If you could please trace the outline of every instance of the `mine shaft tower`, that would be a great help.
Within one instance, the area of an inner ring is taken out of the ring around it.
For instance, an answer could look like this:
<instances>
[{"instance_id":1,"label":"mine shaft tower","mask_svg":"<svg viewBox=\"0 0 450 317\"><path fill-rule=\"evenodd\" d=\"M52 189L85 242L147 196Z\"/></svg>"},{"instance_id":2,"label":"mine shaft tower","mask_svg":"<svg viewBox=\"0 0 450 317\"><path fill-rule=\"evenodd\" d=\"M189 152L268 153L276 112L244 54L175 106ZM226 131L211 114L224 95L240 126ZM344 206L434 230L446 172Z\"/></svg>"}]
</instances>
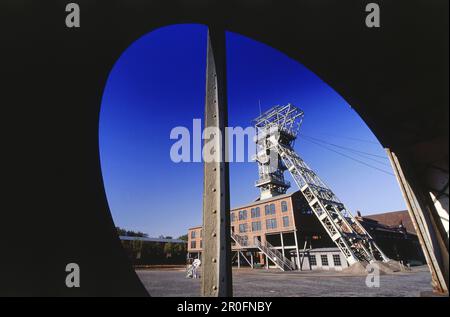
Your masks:
<instances>
[{"instance_id":1,"label":"mine shaft tower","mask_svg":"<svg viewBox=\"0 0 450 317\"><path fill-rule=\"evenodd\" d=\"M255 185L260 189L262 199L269 198L286 192L290 185L284 178L284 171L288 170L308 203L311 209L332 240L343 253L350 265L357 263L370 263L374 261L390 261L376 244L371 236L346 208L333 192L301 158L294 150L294 144L304 116L303 111L290 104L282 106L275 106L259 116L254 121L256 132L255 140L257 147L255 158L258 163L259 178Z\"/></svg>"}]
</instances>

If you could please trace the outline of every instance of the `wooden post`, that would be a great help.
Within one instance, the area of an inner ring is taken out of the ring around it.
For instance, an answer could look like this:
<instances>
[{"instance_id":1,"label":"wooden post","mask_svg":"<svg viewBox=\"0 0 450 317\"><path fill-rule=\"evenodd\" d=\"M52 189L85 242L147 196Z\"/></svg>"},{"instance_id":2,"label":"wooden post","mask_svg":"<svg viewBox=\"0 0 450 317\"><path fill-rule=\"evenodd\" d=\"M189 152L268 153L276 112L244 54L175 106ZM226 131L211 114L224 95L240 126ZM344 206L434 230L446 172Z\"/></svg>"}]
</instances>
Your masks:
<instances>
[{"instance_id":1,"label":"wooden post","mask_svg":"<svg viewBox=\"0 0 450 317\"><path fill-rule=\"evenodd\" d=\"M306 239L304 245L302 255L300 262L300 265L302 268L304 260L307 246L307 241Z\"/></svg>"},{"instance_id":2,"label":"wooden post","mask_svg":"<svg viewBox=\"0 0 450 317\"><path fill-rule=\"evenodd\" d=\"M202 267L203 265L202 296L232 296L231 252L230 229L230 218L229 213L230 209L229 190L229 169L225 148L225 128L228 124L227 113L226 73L225 54L225 29L209 26L208 30L207 45L206 95L205 110L205 129L215 129L216 133L210 134L205 132L205 144L212 145L210 153L216 158L209 162L204 158L203 208L203 228L204 232L203 245L204 245Z\"/></svg>"},{"instance_id":3,"label":"wooden post","mask_svg":"<svg viewBox=\"0 0 450 317\"><path fill-rule=\"evenodd\" d=\"M294 235L296 251L297 255L296 262L297 262L298 270L302 271L302 263L300 262L300 258L298 246L297 233L297 231L294 231Z\"/></svg>"},{"instance_id":4,"label":"wooden post","mask_svg":"<svg viewBox=\"0 0 450 317\"><path fill-rule=\"evenodd\" d=\"M448 236L444 229L438 213L431 201L429 190L425 189L416 175L413 167L410 162L406 159L401 160L398 155L389 149L386 149L388 155L392 166L398 181L408 208L409 214L414 226L432 276L432 282L434 290L441 293L448 293L449 273L449 263ZM405 153L403 157L409 157Z\"/></svg>"}]
</instances>

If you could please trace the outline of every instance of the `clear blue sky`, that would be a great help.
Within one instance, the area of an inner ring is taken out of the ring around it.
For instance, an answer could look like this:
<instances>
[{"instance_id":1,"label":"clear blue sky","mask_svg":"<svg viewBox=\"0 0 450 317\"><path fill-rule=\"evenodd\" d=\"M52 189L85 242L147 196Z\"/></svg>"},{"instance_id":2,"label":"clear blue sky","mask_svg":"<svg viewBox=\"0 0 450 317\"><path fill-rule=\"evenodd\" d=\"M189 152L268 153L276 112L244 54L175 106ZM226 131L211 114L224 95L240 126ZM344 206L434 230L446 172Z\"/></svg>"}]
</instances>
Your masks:
<instances>
[{"instance_id":1,"label":"clear blue sky","mask_svg":"<svg viewBox=\"0 0 450 317\"><path fill-rule=\"evenodd\" d=\"M101 109L99 138L102 170L108 201L116 226L145 232L152 236L167 235L178 236L186 233L188 227L202 224L202 163L173 163L170 158L170 148L175 141L169 138L171 129L176 126L184 126L192 130L192 118L203 118L205 85L206 27L199 25L176 25L159 29L137 39L120 57L111 71L104 91ZM301 133L337 145L381 156L361 156L357 153L329 145L327 147L384 170L392 172L383 149L375 137L355 111L328 85L302 65L270 47L240 35L227 33L229 126L248 126L259 113L258 99L263 111L274 105L291 103L304 110L305 116ZM353 213L358 209L364 214L398 210L405 208L395 177L369 167L303 139L299 138L296 143L296 150L334 191ZM259 194L254 185L257 175L257 163L230 163L231 205L236 206L253 201ZM294 186L289 191L297 190Z\"/></svg>"}]
</instances>

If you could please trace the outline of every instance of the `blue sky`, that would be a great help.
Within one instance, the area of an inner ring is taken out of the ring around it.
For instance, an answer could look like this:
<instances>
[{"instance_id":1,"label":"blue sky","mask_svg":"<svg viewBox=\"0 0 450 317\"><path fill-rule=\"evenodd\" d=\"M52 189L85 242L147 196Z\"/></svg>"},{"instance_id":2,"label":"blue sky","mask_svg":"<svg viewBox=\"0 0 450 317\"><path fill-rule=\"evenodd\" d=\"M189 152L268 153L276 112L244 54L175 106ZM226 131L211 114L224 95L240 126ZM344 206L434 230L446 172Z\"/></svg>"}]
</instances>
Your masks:
<instances>
[{"instance_id":1,"label":"blue sky","mask_svg":"<svg viewBox=\"0 0 450 317\"><path fill-rule=\"evenodd\" d=\"M182 125L192 131L192 119L203 118L205 85L206 27L201 25L175 25L156 30L136 40L120 57L111 71L104 91L101 108L99 138L102 170L109 206L116 225L124 228L143 231L152 236L166 235L177 236L186 233L188 227L202 224L202 163L172 163L169 150L175 141L169 138L171 129ZM354 214L358 209L364 214L406 209L394 176L366 166L355 159L392 173L390 166L383 149L375 137L355 111L335 91L309 70L271 47L234 33L227 33L227 54L229 125L247 127L259 113L259 99L263 111L274 105L292 103L306 112L301 133L314 139L298 138L295 149L331 188ZM254 185L257 175L257 163L230 163L231 205L236 206L253 201L259 194ZM341 148L343 147L377 155L371 156ZM295 184L287 173L286 178ZM297 190L293 185L289 191Z\"/></svg>"}]
</instances>

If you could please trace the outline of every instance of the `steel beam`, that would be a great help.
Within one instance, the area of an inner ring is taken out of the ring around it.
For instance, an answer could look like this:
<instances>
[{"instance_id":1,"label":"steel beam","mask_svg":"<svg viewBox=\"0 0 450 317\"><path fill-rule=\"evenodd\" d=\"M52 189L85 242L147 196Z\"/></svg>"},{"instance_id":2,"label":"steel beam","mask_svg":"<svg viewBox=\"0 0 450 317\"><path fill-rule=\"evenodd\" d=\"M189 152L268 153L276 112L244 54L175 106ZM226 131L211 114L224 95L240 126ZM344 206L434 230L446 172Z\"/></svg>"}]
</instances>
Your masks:
<instances>
[{"instance_id":1,"label":"steel beam","mask_svg":"<svg viewBox=\"0 0 450 317\"><path fill-rule=\"evenodd\" d=\"M229 190L229 168L225 148L225 128L228 124L227 113L226 73L225 54L225 32L223 28L210 26L208 30L207 43L205 119L205 128L215 128L221 132L211 135L206 135L205 144L211 142L216 153L216 159L209 161L204 160L203 205L203 243L204 249L202 263L203 267L202 286L202 295L214 297L232 296L231 250L230 231L230 220L229 213L230 209Z\"/></svg>"}]
</instances>

